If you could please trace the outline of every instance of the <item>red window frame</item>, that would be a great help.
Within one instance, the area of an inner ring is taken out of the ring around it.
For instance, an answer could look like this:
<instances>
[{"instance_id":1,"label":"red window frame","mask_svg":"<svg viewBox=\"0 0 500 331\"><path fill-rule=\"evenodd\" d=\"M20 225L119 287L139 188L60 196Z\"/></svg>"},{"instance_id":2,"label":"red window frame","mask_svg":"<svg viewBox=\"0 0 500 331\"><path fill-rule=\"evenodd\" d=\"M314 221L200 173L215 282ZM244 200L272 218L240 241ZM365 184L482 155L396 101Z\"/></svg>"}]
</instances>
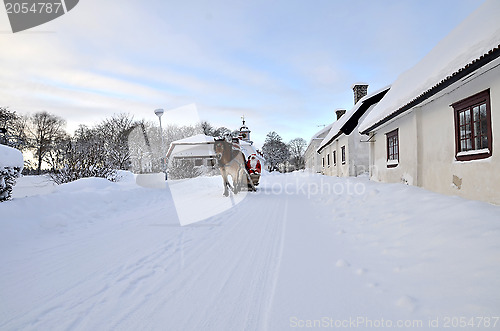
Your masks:
<instances>
[{"instance_id":1,"label":"red window frame","mask_svg":"<svg viewBox=\"0 0 500 331\"><path fill-rule=\"evenodd\" d=\"M486 158L491 156L493 151L493 140L491 126L491 114L490 89L486 90L454 103L450 105L454 110L455 134L455 158L459 161L467 161Z\"/></svg>"},{"instance_id":2,"label":"red window frame","mask_svg":"<svg viewBox=\"0 0 500 331\"><path fill-rule=\"evenodd\" d=\"M387 133L386 132L387 150L387 161L397 161L397 163L395 164L387 164L388 169L389 168L398 166L399 160L399 134L398 136L399 131L400 130L396 129Z\"/></svg>"}]
</instances>

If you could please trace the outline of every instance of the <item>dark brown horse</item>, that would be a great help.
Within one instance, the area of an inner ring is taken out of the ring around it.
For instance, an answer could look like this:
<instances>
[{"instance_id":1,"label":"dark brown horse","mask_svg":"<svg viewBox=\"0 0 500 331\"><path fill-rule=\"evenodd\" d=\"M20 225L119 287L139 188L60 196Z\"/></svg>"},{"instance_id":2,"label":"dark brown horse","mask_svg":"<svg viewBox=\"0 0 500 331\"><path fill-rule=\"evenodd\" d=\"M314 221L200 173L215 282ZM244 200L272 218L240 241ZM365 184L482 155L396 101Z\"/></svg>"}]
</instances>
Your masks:
<instances>
[{"instance_id":1,"label":"dark brown horse","mask_svg":"<svg viewBox=\"0 0 500 331\"><path fill-rule=\"evenodd\" d=\"M251 180L245 166L245 157L241 151L233 148L233 144L224 138L214 138L214 148L223 180L224 190L223 196L228 196L229 194L228 188L232 188L231 189L235 195L243 188L250 184L252 190L257 191ZM229 182L228 176L231 176L234 188Z\"/></svg>"}]
</instances>

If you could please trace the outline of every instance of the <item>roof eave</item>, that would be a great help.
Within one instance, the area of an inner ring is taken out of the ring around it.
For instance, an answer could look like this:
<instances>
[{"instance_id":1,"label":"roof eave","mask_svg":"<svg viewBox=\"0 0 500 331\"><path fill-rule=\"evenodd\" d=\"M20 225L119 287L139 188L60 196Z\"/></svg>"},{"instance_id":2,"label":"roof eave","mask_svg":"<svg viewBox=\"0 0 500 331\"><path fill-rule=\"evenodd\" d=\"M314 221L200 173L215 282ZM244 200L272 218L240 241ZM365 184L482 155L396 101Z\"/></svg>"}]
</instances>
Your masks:
<instances>
[{"instance_id":1,"label":"roof eave","mask_svg":"<svg viewBox=\"0 0 500 331\"><path fill-rule=\"evenodd\" d=\"M338 137L344 132L340 131L338 132L326 143L317 150L317 152L318 154L322 152L322 150L326 148L330 143L338 138Z\"/></svg>"},{"instance_id":2,"label":"roof eave","mask_svg":"<svg viewBox=\"0 0 500 331\"><path fill-rule=\"evenodd\" d=\"M447 77L437 84L424 92L413 100L369 127L361 132L359 133L367 135L375 129L388 122L398 116L406 112L440 92L446 88L469 75L487 64L500 57L500 45L499 45L483 55Z\"/></svg>"}]
</instances>

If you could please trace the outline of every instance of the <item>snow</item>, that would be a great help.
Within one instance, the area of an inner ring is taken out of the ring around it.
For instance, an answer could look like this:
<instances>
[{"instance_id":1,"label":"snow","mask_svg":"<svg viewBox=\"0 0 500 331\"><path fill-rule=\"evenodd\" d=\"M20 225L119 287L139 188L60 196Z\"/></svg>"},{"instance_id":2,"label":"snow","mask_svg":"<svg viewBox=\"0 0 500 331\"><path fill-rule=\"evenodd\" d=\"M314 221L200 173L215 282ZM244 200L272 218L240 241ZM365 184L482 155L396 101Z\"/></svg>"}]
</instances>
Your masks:
<instances>
[{"instance_id":1,"label":"snow","mask_svg":"<svg viewBox=\"0 0 500 331\"><path fill-rule=\"evenodd\" d=\"M465 151L457 153L457 156L465 156L481 154L485 154L490 153L490 150L487 148L483 148L485 149L473 150Z\"/></svg>"},{"instance_id":2,"label":"snow","mask_svg":"<svg viewBox=\"0 0 500 331\"><path fill-rule=\"evenodd\" d=\"M0 145L0 169L9 167L16 168L23 168L24 164L22 153L18 150L5 145Z\"/></svg>"},{"instance_id":3,"label":"snow","mask_svg":"<svg viewBox=\"0 0 500 331\"><path fill-rule=\"evenodd\" d=\"M13 192L12 198L20 198L38 195L51 193L55 192L57 188L57 183L53 182L50 176L23 176L15 180L17 181Z\"/></svg>"},{"instance_id":4,"label":"snow","mask_svg":"<svg viewBox=\"0 0 500 331\"><path fill-rule=\"evenodd\" d=\"M240 149L243 154L244 154L245 158L245 160L248 160L248 157L254 154L260 161L262 166L263 165L267 162L266 161L264 157L258 153L254 145L242 140L240 140Z\"/></svg>"},{"instance_id":5,"label":"snow","mask_svg":"<svg viewBox=\"0 0 500 331\"><path fill-rule=\"evenodd\" d=\"M424 58L413 67L399 76L387 94L361 124L359 129L361 133L394 112L460 69L500 45L500 22L498 18L500 13L500 1L494 0L488 0L468 17L447 36L436 45Z\"/></svg>"},{"instance_id":6,"label":"snow","mask_svg":"<svg viewBox=\"0 0 500 331\"><path fill-rule=\"evenodd\" d=\"M320 137L330 132L330 130L332 126L335 122L332 123L326 126L314 134L310 140L307 149L309 149L312 145L314 141L319 142L321 143L324 139L324 137ZM316 152L316 150L313 151Z\"/></svg>"},{"instance_id":7,"label":"snow","mask_svg":"<svg viewBox=\"0 0 500 331\"><path fill-rule=\"evenodd\" d=\"M391 160L387 160L387 165L397 165L399 164L399 160L393 159Z\"/></svg>"},{"instance_id":8,"label":"snow","mask_svg":"<svg viewBox=\"0 0 500 331\"><path fill-rule=\"evenodd\" d=\"M202 134L198 134L193 136L172 142L167 153L167 157L212 157L216 155L213 149L214 139L213 137Z\"/></svg>"},{"instance_id":9,"label":"snow","mask_svg":"<svg viewBox=\"0 0 500 331\"><path fill-rule=\"evenodd\" d=\"M500 321L493 327L500 305L500 206L441 195L403 184L374 183L365 178L336 178L298 172L290 174L265 173L262 177L258 192L229 198L222 197L221 177L203 177L186 181L169 181L165 189L148 189L137 186L130 176L124 182L112 183L92 178L58 186L54 191L0 203L0 330L283 330L321 323L328 326L356 324L359 330L374 329L369 325L402 321L422 321L422 330L442 329L449 317L489 317L492 325L473 329L500 329ZM173 188L184 193L183 204L203 220L186 226L179 225L178 210L172 194Z\"/></svg>"},{"instance_id":10,"label":"snow","mask_svg":"<svg viewBox=\"0 0 500 331\"><path fill-rule=\"evenodd\" d=\"M203 134L199 134L179 140L172 142L172 144L201 144L203 143L210 144L214 142L214 138L212 136L208 136Z\"/></svg>"}]
</instances>

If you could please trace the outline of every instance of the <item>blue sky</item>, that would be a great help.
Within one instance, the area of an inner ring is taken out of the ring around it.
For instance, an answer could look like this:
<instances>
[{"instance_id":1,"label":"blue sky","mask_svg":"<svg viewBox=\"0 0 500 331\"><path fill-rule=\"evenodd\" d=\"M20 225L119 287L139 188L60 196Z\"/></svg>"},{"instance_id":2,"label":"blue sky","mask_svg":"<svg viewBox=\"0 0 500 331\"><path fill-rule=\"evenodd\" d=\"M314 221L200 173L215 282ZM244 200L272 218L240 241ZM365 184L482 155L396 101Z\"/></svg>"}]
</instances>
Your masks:
<instances>
[{"instance_id":1,"label":"blue sky","mask_svg":"<svg viewBox=\"0 0 500 331\"><path fill-rule=\"evenodd\" d=\"M70 133L79 124L91 125L115 113L128 112L137 119L158 120L152 111L157 108L172 109L194 104L200 119L207 120L215 125L237 129L244 114L258 148L269 131L275 131L287 141L299 136L309 141L311 135L335 119L334 110L338 108L350 109L353 105L352 83L367 82L371 92L391 84L401 72L414 65L459 23L484 1L474 0L339 0L233 1L89 0L81 0L74 9L58 19L24 32L12 34L5 10L0 10L0 104L23 114L45 110L66 118Z\"/></svg>"}]
</instances>

